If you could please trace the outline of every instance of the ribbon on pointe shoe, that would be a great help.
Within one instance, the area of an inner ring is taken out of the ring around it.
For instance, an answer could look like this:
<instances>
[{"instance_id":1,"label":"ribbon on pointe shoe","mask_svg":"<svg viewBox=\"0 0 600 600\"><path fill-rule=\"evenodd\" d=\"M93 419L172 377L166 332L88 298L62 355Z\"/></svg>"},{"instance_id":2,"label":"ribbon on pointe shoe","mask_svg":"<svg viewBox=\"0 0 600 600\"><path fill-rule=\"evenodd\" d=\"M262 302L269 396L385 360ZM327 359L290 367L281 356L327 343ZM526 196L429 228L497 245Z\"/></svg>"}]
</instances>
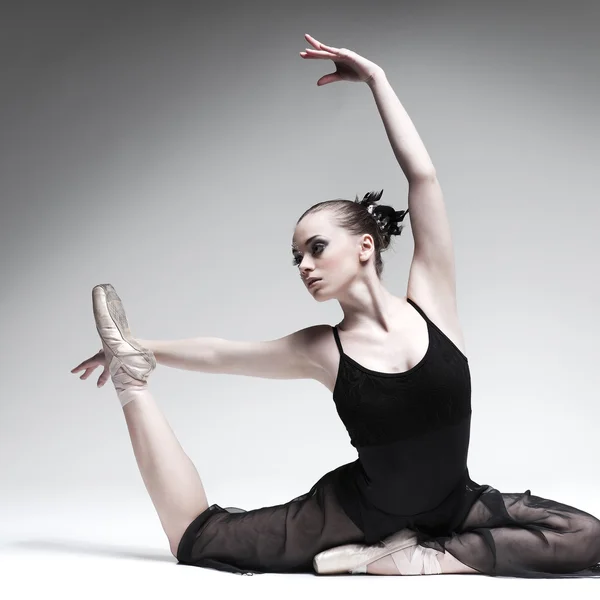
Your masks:
<instances>
[{"instance_id":1,"label":"ribbon on pointe shoe","mask_svg":"<svg viewBox=\"0 0 600 600\"><path fill-rule=\"evenodd\" d=\"M415 545L408 548L394 552L390 554L400 575L442 574L442 570L439 562L437 558L438 551L418 545ZM368 564L350 570L350 574L362 574L367 573Z\"/></svg>"},{"instance_id":2,"label":"ribbon on pointe shoe","mask_svg":"<svg viewBox=\"0 0 600 600\"><path fill-rule=\"evenodd\" d=\"M147 380L147 375L145 380L136 379L124 370L123 365L117 356L112 355L109 365L109 372L120 402L122 407L137 398L140 391L148 389ZM107 356L108 349L103 345L104 352Z\"/></svg>"},{"instance_id":3,"label":"ribbon on pointe shoe","mask_svg":"<svg viewBox=\"0 0 600 600\"><path fill-rule=\"evenodd\" d=\"M440 552L432 548L426 548L417 544L417 545L406 548L392 553L391 556L400 575L438 574L442 574L442 570L439 562L437 556Z\"/></svg>"},{"instance_id":4,"label":"ribbon on pointe shoe","mask_svg":"<svg viewBox=\"0 0 600 600\"><path fill-rule=\"evenodd\" d=\"M149 389L147 383L134 379L121 368L111 377L118 397L122 407L139 397L139 392Z\"/></svg>"}]
</instances>

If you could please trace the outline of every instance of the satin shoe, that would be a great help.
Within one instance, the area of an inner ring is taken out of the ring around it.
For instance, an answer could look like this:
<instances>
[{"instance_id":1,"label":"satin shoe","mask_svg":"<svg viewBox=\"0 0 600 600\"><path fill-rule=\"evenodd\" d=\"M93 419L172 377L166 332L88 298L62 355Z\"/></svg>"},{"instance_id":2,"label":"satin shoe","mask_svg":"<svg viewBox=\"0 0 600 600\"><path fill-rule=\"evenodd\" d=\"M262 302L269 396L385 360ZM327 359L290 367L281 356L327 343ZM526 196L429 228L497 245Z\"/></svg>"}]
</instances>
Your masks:
<instances>
[{"instance_id":1,"label":"satin shoe","mask_svg":"<svg viewBox=\"0 0 600 600\"><path fill-rule=\"evenodd\" d=\"M156 360L152 351L140 345L132 336L121 300L111 284L99 284L92 289L92 297L93 311L97 330L101 339L106 358L109 362L109 370L116 387L119 383L118 390L129 384L145 383L156 366Z\"/></svg>"},{"instance_id":2,"label":"satin shoe","mask_svg":"<svg viewBox=\"0 0 600 600\"><path fill-rule=\"evenodd\" d=\"M402 529L374 545L349 544L336 547L326 550L316 555L313 560L313 566L315 571L320 574L359 573L367 573L367 565L391 554L396 563L393 554L417 546L417 537L415 531L408 529Z\"/></svg>"}]
</instances>

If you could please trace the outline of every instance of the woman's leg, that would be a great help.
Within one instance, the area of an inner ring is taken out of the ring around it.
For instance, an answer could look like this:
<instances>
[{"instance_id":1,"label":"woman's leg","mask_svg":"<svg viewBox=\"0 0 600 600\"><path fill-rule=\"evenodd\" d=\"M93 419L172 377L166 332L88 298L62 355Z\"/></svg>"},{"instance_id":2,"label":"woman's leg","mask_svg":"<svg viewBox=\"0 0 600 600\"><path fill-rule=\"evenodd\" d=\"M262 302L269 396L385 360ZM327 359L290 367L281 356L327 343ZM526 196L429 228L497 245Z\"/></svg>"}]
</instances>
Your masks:
<instances>
[{"instance_id":1,"label":"woman's leg","mask_svg":"<svg viewBox=\"0 0 600 600\"><path fill-rule=\"evenodd\" d=\"M553 576L572 573L593 567L600 561L600 520L587 512L560 502L534 495L528 490L523 493L502 493L491 487L474 503L459 530L444 542L445 550L462 562L484 573L506 576L538 577L540 573Z\"/></svg>"},{"instance_id":2,"label":"woman's leg","mask_svg":"<svg viewBox=\"0 0 600 600\"><path fill-rule=\"evenodd\" d=\"M169 541L171 551L175 557L182 534L195 517L208 508L208 504L201 480L193 464L182 448L148 388L147 379L156 366L156 360L151 350L140 345L132 336L121 300L111 284L99 284L92 289L92 301L94 317L107 362L108 369L124 413L138 467Z\"/></svg>"},{"instance_id":3,"label":"woman's leg","mask_svg":"<svg viewBox=\"0 0 600 600\"><path fill-rule=\"evenodd\" d=\"M130 393L135 393L135 400L128 402L123 409L133 448L134 454L144 482L169 541L171 552L175 556L180 539L187 526L202 512L209 507L201 479L193 463L185 453L147 386L141 386Z\"/></svg>"}]
</instances>

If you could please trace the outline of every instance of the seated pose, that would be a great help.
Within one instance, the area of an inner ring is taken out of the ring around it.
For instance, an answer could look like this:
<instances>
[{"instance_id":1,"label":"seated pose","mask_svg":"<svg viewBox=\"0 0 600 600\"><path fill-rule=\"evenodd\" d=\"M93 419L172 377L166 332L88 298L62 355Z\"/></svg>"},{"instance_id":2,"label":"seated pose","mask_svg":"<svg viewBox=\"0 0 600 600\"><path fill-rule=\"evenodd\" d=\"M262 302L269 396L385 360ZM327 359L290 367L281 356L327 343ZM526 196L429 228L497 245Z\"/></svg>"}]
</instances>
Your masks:
<instances>
[{"instance_id":1,"label":"seated pose","mask_svg":"<svg viewBox=\"0 0 600 600\"><path fill-rule=\"evenodd\" d=\"M244 574L316 572L391 575L459 573L525 577L600 577L600 520L585 511L526 492L506 493L471 480L467 466L471 415L471 383L469 365L457 312L453 247L441 189L426 149L380 67L352 51L327 46L306 35L313 48L301 53L304 58L332 59L338 70L319 79L318 85L344 80L367 83L372 91L396 157L410 185L406 212L378 204L383 191L367 193L362 200L329 200L311 206L296 223L292 243L293 261L308 292L319 302L335 299L344 313L339 325L315 325L272 341L242 342L209 337L169 341L144 340L132 337L120 298L110 284L99 284L92 289L93 313L103 349L71 371L86 379L97 366L105 366L97 385L111 378L121 404L141 474L178 563ZM279 379L315 379L328 388L359 458L325 474L304 494L283 504L248 510L209 504L199 475L158 408L147 381L157 362L177 368ZM406 297L393 296L383 285L381 253L402 230L401 222L410 210L414 249Z\"/></svg>"}]
</instances>

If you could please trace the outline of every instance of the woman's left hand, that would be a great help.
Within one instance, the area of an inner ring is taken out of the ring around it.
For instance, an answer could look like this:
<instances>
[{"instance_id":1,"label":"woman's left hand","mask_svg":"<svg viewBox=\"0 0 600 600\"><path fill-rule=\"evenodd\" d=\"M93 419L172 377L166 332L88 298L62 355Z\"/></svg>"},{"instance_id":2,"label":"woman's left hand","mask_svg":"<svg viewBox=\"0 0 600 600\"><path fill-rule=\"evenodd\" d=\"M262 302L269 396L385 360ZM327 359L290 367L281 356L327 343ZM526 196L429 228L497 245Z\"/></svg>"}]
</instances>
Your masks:
<instances>
[{"instance_id":1,"label":"woman's left hand","mask_svg":"<svg viewBox=\"0 0 600 600\"><path fill-rule=\"evenodd\" d=\"M369 83L376 74L384 71L378 65L372 62L352 51L344 48L336 48L328 46L318 41L310 35L304 34L307 41L314 46L317 50L307 48L305 52L299 52L303 58L328 59L333 60L337 70L333 73L325 75L317 81L317 86L339 81L365 82Z\"/></svg>"}]
</instances>

